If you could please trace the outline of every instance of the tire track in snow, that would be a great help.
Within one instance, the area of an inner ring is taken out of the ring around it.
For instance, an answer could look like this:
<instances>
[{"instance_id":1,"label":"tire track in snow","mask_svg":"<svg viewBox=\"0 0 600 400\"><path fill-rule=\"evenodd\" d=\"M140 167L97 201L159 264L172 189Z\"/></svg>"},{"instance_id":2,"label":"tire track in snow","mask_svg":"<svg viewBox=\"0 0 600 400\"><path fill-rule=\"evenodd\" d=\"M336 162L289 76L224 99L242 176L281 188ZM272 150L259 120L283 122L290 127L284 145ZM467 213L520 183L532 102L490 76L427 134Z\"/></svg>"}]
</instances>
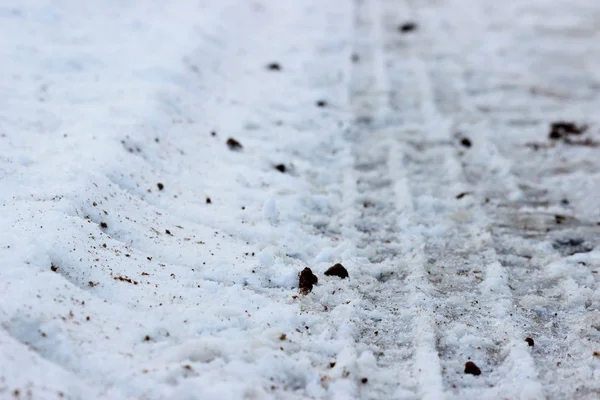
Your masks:
<instances>
[{"instance_id":1,"label":"tire track in snow","mask_svg":"<svg viewBox=\"0 0 600 400\"><path fill-rule=\"evenodd\" d=\"M573 114L573 110L565 111L565 107L586 109L591 104L588 96L578 97L577 92L586 92L577 86L570 88L574 95L566 106L562 99L550 99L530 89L537 83L533 80L516 81L500 73L483 75L486 65L476 65L471 68L470 76L478 78L467 82L460 102L475 111L484 87L501 92L508 101L522 103L519 121L512 113L494 109L486 112L486 120L478 130L477 144L488 150L489 159L482 169L481 160L471 158L464 164L466 179L482 187L482 194L490 200L483 205L490 219L495 250L508 275L508 283L515 299L515 317L526 333L535 339L532 355L537 367L541 382L548 398L596 398L599 390L594 378L594 321L598 314L593 305L594 293L598 293L598 280L591 266L598 263L597 256L587 254L599 232L597 226L578 210L560 199L577 197L577 193L563 192L569 181L581 179L579 173L586 162L593 165L596 158L592 150L554 146L546 147L548 124L563 115ZM538 49L540 40L548 40L547 50L539 52L530 51L525 62L509 62L492 47L481 50L489 64L521 65L521 75L527 76L526 65L552 54L560 48L555 38L545 38L543 34L536 36L536 42L510 43L516 54L533 45ZM551 76L555 69L568 68L571 77L580 76L582 83L589 79L589 71L582 69L582 64L569 68L570 57L587 60L587 53L571 50L568 58L555 59L542 74ZM471 15L466 24L471 26L471 20L484 21L500 26L507 25L506 16L499 15L495 21L481 18L481 12ZM512 35L518 39L520 31L530 29L528 23L513 28L510 22ZM541 151L526 147L524 139L540 143ZM560 243L574 243L582 238L587 240L582 244L561 247ZM534 12L540 15L548 11L545 3ZM502 132L505 140L501 142L494 138L495 132ZM538 79L538 84L548 85L553 79ZM563 31L586 28L579 25L571 27L565 26ZM580 253L566 256L560 252Z\"/></svg>"},{"instance_id":2,"label":"tire track in snow","mask_svg":"<svg viewBox=\"0 0 600 400\"><path fill-rule=\"evenodd\" d=\"M365 322L361 328L362 341L379 350L377 361L379 373L377 398L440 398L442 391L440 368L435 346L431 295L424 275L422 245L419 236L404 233L406 218L411 218L411 198L406 196L402 169L397 156L397 147L391 139L388 102L390 87L386 79L385 46L384 14L381 9L381 1L355 1L356 25L352 76L349 101L356 120L355 125L347 136L350 143L350 164L344 180L345 208L353 210L351 218L346 222L343 234L348 237L354 237L361 254L370 261L372 267L381 271L375 287L362 288L365 309L377 316Z\"/></svg>"},{"instance_id":3,"label":"tire track in snow","mask_svg":"<svg viewBox=\"0 0 600 400\"><path fill-rule=\"evenodd\" d=\"M414 46L420 45L418 54L408 49L403 63L410 65L412 82L399 81L405 86L411 86L418 96L422 121L422 138L416 142L406 133L401 135L404 164L407 170L408 184L415 206L415 211L421 220L425 246L427 276L436 302L437 348L441 361L445 389L458 397L476 393L485 393L489 396L506 395L515 378L520 382L519 391L512 394L528 398L538 398L543 396L532 359L527 350L523 335L516 327L511 314L513 303L506 280L506 275L492 247L485 216L477 204L461 197L470 195L477 190L464 181L462 168L451 145L454 140L451 136L452 120L443 116L443 112L456 117L456 104L446 104L458 96L452 85L462 77L456 76L444 61L444 55L428 54L427 38L418 38ZM475 377L463 374L465 361L472 359L482 369L482 375ZM392 97L389 104L400 115L413 107L400 107L397 97ZM389 72L392 77L402 76L393 67L401 62L391 59ZM443 32L437 27L434 37L442 36ZM393 14L397 9L388 9Z\"/></svg>"}]
</instances>

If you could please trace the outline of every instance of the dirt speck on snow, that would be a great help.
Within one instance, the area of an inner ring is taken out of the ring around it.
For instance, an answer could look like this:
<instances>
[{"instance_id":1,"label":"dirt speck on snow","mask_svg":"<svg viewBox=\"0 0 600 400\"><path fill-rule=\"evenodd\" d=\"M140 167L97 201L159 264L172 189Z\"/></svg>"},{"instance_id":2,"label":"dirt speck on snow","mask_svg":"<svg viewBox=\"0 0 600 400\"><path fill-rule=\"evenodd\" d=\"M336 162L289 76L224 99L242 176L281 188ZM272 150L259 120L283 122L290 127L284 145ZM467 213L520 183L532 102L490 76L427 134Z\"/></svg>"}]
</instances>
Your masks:
<instances>
[{"instance_id":1,"label":"dirt speck on snow","mask_svg":"<svg viewBox=\"0 0 600 400\"><path fill-rule=\"evenodd\" d=\"M587 125L579 125L573 122L561 121L551 123L550 128L549 138L555 140L561 139L566 137L569 135L579 135L583 133L588 129Z\"/></svg>"},{"instance_id":2,"label":"dirt speck on snow","mask_svg":"<svg viewBox=\"0 0 600 400\"><path fill-rule=\"evenodd\" d=\"M325 107L327 106L327 102L324 100L318 100L316 103L317 106L320 107Z\"/></svg>"},{"instance_id":3,"label":"dirt speck on snow","mask_svg":"<svg viewBox=\"0 0 600 400\"><path fill-rule=\"evenodd\" d=\"M281 71L281 69L282 69L280 64L276 62L272 62L267 65L267 69L273 71Z\"/></svg>"},{"instance_id":4,"label":"dirt speck on snow","mask_svg":"<svg viewBox=\"0 0 600 400\"><path fill-rule=\"evenodd\" d=\"M461 142L461 145L467 148L470 148L472 145L472 143L470 139L466 138L462 138L460 144Z\"/></svg>"},{"instance_id":5,"label":"dirt speck on snow","mask_svg":"<svg viewBox=\"0 0 600 400\"><path fill-rule=\"evenodd\" d=\"M52 272L55 272L60 268L52 263L50 268Z\"/></svg>"},{"instance_id":6,"label":"dirt speck on snow","mask_svg":"<svg viewBox=\"0 0 600 400\"><path fill-rule=\"evenodd\" d=\"M102 222L101 221L100 226L103 229L107 229L108 227L107 223L106 222Z\"/></svg>"},{"instance_id":7,"label":"dirt speck on snow","mask_svg":"<svg viewBox=\"0 0 600 400\"><path fill-rule=\"evenodd\" d=\"M418 27L416 23L412 22L405 22L398 27L398 30L402 33L407 33L411 32L416 31Z\"/></svg>"},{"instance_id":8,"label":"dirt speck on snow","mask_svg":"<svg viewBox=\"0 0 600 400\"><path fill-rule=\"evenodd\" d=\"M530 337L526 338L525 340L531 348L532 347L534 346L534 339Z\"/></svg>"},{"instance_id":9,"label":"dirt speck on snow","mask_svg":"<svg viewBox=\"0 0 600 400\"><path fill-rule=\"evenodd\" d=\"M464 373L466 374L470 374L476 376L480 375L481 373L481 371L479 367L473 362L472 361L468 361L465 365Z\"/></svg>"},{"instance_id":10,"label":"dirt speck on snow","mask_svg":"<svg viewBox=\"0 0 600 400\"><path fill-rule=\"evenodd\" d=\"M463 192L456 195L456 199L461 199L467 195L469 195L472 193L468 192Z\"/></svg>"},{"instance_id":11,"label":"dirt speck on snow","mask_svg":"<svg viewBox=\"0 0 600 400\"><path fill-rule=\"evenodd\" d=\"M275 169L282 173L285 173L286 171L286 166L283 164L278 164L274 166Z\"/></svg>"},{"instance_id":12,"label":"dirt speck on snow","mask_svg":"<svg viewBox=\"0 0 600 400\"><path fill-rule=\"evenodd\" d=\"M337 276L343 279L349 277L348 271L347 270L342 264L338 263L336 263L336 264L330 267L324 274L328 276Z\"/></svg>"},{"instance_id":13,"label":"dirt speck on snow","mask_svg":"<svg viewBox=\"0 0 600 400\"><path fill-rule=\"evenodd\" d=\"M307 294L312 291L313 285L317 284L318 280L317 276L313 274L312 270L307 267L299 273L299 288L302 294Z\"/></svg>"},{"instance_id":14,"label":"dirt speck on snow","mask_svg":"<svg viewBox=\"0 0 600 400\"><path fill-rule=\"evenodd\" d=\"M230 150L235 151L240 151L244 148L243 147L240 142L235 139L229 137L226 143Z\"/></svg>"}]
</instances>

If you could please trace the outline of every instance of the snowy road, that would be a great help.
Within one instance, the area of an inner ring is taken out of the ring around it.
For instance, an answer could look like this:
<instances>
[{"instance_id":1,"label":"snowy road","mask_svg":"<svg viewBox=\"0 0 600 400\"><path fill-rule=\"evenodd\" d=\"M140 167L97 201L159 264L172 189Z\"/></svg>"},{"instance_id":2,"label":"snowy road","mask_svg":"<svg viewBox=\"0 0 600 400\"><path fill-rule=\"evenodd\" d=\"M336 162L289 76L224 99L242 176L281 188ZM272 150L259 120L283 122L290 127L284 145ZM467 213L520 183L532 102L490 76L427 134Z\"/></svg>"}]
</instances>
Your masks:
<instances>
[{"instance_id":1,"label":"snowy road","mask_svg":"<svg viewBox=\"0 0 600 400\"><path fill-rule=\"evenodd\" d=\"M463 0L246 1L214 0L167 2L107 0L103 2L8 0L0 4L0 206L0 399L599 399L600 386L600 4L594 0L471 1ZM299 272L309 267L319 280L306 295L299 290ZM347 268L349 279L324 274L336 262Z\"/></svg>"}]
</instances>

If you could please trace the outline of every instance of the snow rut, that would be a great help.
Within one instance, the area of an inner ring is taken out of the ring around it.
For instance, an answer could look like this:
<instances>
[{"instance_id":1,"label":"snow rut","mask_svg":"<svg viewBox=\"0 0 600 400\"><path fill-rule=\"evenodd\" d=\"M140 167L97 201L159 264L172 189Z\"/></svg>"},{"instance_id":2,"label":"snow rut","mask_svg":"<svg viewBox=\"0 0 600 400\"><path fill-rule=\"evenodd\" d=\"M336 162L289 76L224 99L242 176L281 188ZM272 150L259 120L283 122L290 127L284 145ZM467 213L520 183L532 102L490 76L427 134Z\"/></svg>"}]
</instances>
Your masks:
<instances>
[{"instance_id":1,"label":"snow rut","mask_svg":"<svg viewBox=\"0 0 600 400\"><path fill-rule=\"evenodd\" d=\"M497 52L493 44L470 59L465 35L491 35L497 27L482 23L492 11L489 5L471 7L462 17L442 18L451 14L454 1L410 5L391 1L362 1L357 3L355 51L361 58L354 58L351 103L357 122L349 136L355 166L346 181L355 181L354 207L364 206L355 212L354 228L361 233L362 252L371 262L393 265L395 269L381 276L382 286L367 296L373 309L386 310L390 317L379 319L374 326L387 326L373 343L396 352L398 359L379 357L380 367L412 368L400 386L421 397L556 398L575 396L592 399L597 390L592 378L594 358L591 331L595 315L592 300L597 292L597 277L580 255L569 262L579 266L565 275L549 262L561 256L590 252L597 244L598 227L594 220L579 219L570 212L556 214L548 210L550 199L560 199L559 191L535 183L535 177L544 176L556 186L558 168L541 157L528 163L527 145L515 150L516 143L498 142L492 137L499 129L526 130L560 114L559 109L526 85L508 87L506 94L519 103L531 97L530 113L536 118L516 118L515 110L496 104L482 111L474 97L483 95L475 87L504 79L499 72L478 63ZM468 157L472 139L487 152L487 160ZM571 162L558 167L572 175L580 166L591 172L596 165ZM415 35L398 25L415 20L425 27ZM472 360L482 372L478 375L465 374L465 363ZM553 247L556 256L546 257L539 247ZM582 94L579 101L591 101L590 93ZM388 327L411 325L413 330ZM412 349L393 344L411 343ZM364 329L364 336L371 335L372 329Z\"/></svg>"}]
</instances>

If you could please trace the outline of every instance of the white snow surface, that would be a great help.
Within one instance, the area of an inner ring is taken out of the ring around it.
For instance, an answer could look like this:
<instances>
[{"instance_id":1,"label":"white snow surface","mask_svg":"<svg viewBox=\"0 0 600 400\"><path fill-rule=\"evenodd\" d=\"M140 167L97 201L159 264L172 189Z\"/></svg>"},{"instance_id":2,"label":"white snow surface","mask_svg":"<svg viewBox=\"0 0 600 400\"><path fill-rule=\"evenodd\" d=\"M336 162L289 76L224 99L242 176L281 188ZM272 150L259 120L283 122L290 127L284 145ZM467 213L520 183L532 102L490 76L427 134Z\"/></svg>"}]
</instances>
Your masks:
<instances>
[{"instance_id":1,"label":"white snow surface","mask_svg":"<svg viewBox=\"0 0 600 400\"><path fill-rule=\"evenodd\" d=\"M600 3L596 0L353 0L196 0L114 0L96 1L4 0L0 6L0 399L600 399ZM561 120L589 126L585 132L549 140L550 124ZM307 295L300 292L298 273L308 266L319 280ZM342 263L350 275L347 279L323 274L334 263ZM464 373L468 360L478 365L480 375ZM226 144L231 137L242 145L238 149Z\"/></svg>"}]
</instances>

